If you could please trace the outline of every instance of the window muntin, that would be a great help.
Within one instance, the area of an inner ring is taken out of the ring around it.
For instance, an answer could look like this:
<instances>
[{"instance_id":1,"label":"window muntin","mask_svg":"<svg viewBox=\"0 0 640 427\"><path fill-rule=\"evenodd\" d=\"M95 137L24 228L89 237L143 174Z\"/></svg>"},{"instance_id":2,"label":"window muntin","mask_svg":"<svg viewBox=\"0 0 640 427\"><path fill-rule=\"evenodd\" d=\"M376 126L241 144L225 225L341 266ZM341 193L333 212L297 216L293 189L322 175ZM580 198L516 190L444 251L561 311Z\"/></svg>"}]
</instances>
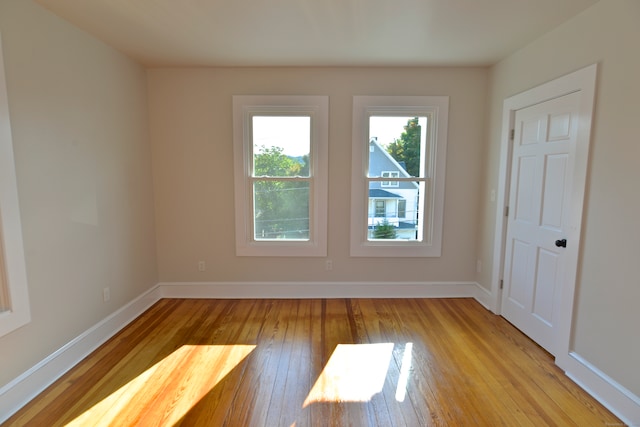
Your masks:
<instances>
[{"instance_id":1,"label":"window muntin","mask_svg":"<svg viewBox=\"0 0 640 427\"><path fill-rule=\"evenodd\" d=\"M251 256L326 256L327 165L328 141L328 97L320 96L234 96L234 153L236 209L236 254Z\"/></svg>"},{"instance_id":2,"label":"window muntin","mask_svg":"<svg viewBox=\"0 0 640 427\"><path fill-rule=\"evenodd\" d=\"M351 256L440 256L441 252L444 181L448 104L448 97L354 97L352 167ZM385 217L373 216L370 201L374 197L384 198L394 206L392 210L387 208ZM379 227L384 221L384 226L393 226L394 230L388 233L371 233L372 228ZM397 187L391 187L391 183L397 183ZM395 124L395 131L390 124Z\"/></svg>"}]
</instances>

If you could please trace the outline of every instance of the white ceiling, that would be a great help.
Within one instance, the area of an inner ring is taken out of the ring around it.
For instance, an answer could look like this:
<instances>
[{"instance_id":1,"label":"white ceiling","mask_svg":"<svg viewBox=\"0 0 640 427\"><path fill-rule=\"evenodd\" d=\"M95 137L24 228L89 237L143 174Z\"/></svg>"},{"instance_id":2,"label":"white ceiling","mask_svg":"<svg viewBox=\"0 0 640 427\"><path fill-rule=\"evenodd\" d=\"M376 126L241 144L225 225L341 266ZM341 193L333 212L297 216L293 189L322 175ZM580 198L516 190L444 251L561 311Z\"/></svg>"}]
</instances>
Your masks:
<instances>
[{"instance_id":1,"label":"white ceiling","mask_svg":"<svg viewBox=\"0 0 640 427\"><path fill-rule=\"evenodd\" d=\"M491 65L590 6L599 0L35 0L61 17L147 66L400 66Z\"/></svg>"}]
</instances>

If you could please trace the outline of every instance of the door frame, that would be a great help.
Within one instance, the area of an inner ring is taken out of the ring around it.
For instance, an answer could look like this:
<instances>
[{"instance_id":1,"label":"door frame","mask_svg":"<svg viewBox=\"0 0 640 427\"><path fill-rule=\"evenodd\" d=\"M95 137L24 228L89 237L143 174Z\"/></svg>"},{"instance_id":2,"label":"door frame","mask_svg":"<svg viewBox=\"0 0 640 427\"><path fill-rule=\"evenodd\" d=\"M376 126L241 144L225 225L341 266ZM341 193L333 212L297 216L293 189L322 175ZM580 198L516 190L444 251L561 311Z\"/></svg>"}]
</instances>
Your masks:
<instances>
[{"instance_id":1,"label":"door frame","mask_svg":"<svg viewBox=\"0 0 640 427\"><path fill-rule=\"evenodd\" d=\"M555 344L556 356L556 364L563 368L569 363L573 326L573 311L580 250L580 242L588 162L591 129L594 105L597 73L597 63L505 99L503 105L498 185L497 192L493 259L491 281L492 310L497 314L501 314L502 289L501 284L503 278L506 238L507 219L505 213L508 203L511 175L512 147L510 133L514 129L515 111L576 92L581 92L579 107L580 122L577 135L575 163L573 179L574 185L572 189L570 222L567 238L574 249L567 254L567 265L577 267L567 269L561 282L560 307Z\"/></svg>"}]
</instances>

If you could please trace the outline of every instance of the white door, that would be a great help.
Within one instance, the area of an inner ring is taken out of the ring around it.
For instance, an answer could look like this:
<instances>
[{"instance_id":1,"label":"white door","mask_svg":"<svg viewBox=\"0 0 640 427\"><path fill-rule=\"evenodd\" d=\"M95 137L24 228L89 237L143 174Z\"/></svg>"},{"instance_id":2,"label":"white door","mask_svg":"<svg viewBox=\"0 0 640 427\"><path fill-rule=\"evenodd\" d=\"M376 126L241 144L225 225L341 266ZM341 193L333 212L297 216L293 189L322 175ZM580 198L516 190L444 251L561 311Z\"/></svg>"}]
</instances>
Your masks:
<instances>
[{"instance_id":1,"label":"white door","mask_svg":"<svg viewBox=\"0 0 640 427\"><path fill-rule=\"evenodd\" d=\"M571 198L579 116L580 93L573 93L516 111L513 141L511 176L504 271L504 287L502 297L502 315L517 327L552 354L556 355L557 329L561 294L565 269L577 267L568 265L576 256L568 257L569 251L578 251L577 242L567 241L571 211Z\"/></svg>"}]
</instances>

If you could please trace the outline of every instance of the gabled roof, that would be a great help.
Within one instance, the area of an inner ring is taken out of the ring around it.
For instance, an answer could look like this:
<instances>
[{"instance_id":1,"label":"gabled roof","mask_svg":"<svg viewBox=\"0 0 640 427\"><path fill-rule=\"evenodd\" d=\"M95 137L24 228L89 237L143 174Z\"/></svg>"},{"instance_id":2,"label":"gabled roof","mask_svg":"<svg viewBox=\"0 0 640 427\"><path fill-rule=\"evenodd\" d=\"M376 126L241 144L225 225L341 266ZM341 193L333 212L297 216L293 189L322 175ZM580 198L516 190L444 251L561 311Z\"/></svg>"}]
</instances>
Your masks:
<instances>
[{"instance_id":1,"label":"gabled roof","mask_svg":"<svg viewBox=\"0 0 640 427\"><path fill-rule=\"evenodd\" d=\"M377 139L373 138L375 139L370 140L369 144L375 146L374 153L382 155L389 163L393 165L394 169L400 172L402 177L408 178L411 177L407 172L404 167L393 158L380 143L377 142Z\"/></svg>"},{"instance_id":2,"label":"gabled roof","mask_svg":"<svg viewBox=\"0 0 640 427\"><path fill-rule=\"evenodd\" d=\"M372 138L369 143L373 149L369 155L369 176L373 176L380 177L383 171L397 171L402 178L410 178L411 176L406 171L404 166L399 163L387 152L385 148L380 145L375 138ZM418 189L418 185L412 181L400 182L400 188L405 189Z\"/></svg>"}]
</instances>

